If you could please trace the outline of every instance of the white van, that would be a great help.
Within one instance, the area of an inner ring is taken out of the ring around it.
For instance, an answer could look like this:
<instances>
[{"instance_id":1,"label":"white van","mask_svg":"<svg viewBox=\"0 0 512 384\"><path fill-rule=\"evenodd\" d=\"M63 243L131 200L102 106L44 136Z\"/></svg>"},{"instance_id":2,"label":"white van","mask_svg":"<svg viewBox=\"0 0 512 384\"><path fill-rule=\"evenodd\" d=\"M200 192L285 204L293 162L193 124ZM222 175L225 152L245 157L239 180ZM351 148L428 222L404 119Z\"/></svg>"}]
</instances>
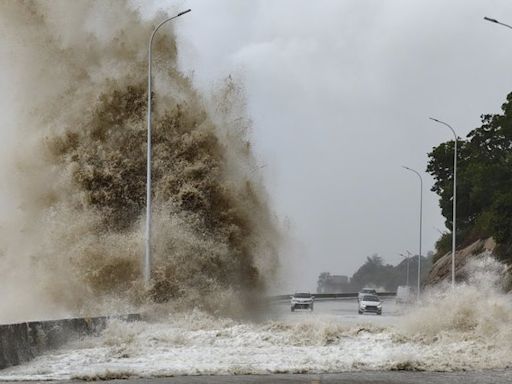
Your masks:
<instances>
[{"instance_id":1,"label":"white van","mask_svg":"<svg viewBox=\"0 0 512 384\"><path fill-rule=\"evenodd\" d=\"M411 302L413 298L411 290L409 286L399 286L397 287L396 298L396 303L399 304L404 304L409 303Z\"/></svg>"}]
</instances>

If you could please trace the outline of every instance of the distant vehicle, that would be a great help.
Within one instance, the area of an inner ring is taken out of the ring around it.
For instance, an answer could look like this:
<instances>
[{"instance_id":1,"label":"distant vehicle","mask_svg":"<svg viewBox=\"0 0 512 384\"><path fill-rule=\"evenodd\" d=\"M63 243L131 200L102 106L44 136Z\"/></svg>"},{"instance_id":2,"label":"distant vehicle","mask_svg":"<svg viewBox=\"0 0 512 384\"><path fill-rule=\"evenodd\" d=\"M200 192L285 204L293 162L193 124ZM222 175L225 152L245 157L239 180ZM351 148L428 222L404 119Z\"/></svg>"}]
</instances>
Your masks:
<instances>
[{"instance_id":1,"label":"distant vehicle","mask_svg":"<svg viewBox=\"0 0 512 384\"><path fill-rule=\"evenodd\" d=\"M396 302L397 304L401 304L410 303L413 299L411 290L409 286L399 286L397 287L396 298Z\"/></svg>"},{"instance_id":2,"label":"distant vehicle","mask_svg":"<svg viewBox=\"0 0 512 384\"><path fill-rule=\"evenodd\" d=\"M377 296L377 293L375 289L367 288L363 288L358 294L358 301L361 301L362 297L366 295L372 295Z\"/></svg>"},{"instance_id":3,"label":"distant vehicle","mask_svg":"<svg viewBox=\"0 0 512 384\"><path fill-rule=\"evenodd\" d=\"M308 309L313 312L314 304L314 296L313 296L309 293L295 293L291 298L291 311L293 312L297 309Z\"/></svg>"},{"instance_id":4,"label":"distant vehicle","mask_svg":"<svg viewBox=\"0 0 512 384\"><path fill-rule=\"evenodd\" d=\"M359 301L358 306L359 304L358 314L370 313L375 313L378 315L382 315L382 302L378 296L374 295L364 295Z\"/></svg>"}]
</instances>

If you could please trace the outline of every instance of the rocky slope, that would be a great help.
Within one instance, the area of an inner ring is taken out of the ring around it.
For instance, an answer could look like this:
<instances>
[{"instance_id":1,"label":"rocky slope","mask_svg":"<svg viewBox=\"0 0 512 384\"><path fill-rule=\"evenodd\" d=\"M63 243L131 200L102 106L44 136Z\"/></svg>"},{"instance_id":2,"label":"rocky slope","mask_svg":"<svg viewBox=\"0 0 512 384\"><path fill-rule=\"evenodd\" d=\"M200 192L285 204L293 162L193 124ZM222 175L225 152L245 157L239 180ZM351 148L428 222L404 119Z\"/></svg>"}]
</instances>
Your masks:
<instances>
[{"instance_id":1,"label":"rocky slope","mask_svg":"<svg viewBox=\"0 0 512 384\"><path fill-rule=\"evenodd\" d=\"M483 254L493 253L496 247L496 242L491 238L476 241L467 247L456 251L455 256L455 277L456 281L461 281L465 279L465 270L464 268L469 259L477 257ZM446 279L451 279L452 252L449 252L443 256L434 263L424 284L427 286L432 286Z\"/></svg>"}]
</instances>

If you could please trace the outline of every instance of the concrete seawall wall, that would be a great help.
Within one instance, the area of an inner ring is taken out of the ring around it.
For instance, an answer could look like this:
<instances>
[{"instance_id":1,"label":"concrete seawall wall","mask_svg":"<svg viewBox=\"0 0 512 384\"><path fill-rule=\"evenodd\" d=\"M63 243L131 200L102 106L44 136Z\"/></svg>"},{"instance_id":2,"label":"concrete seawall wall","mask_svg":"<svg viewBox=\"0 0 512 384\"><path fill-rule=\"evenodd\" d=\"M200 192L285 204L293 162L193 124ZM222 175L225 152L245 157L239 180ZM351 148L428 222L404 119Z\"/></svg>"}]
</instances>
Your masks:
<instances>
[{"instance_id":1,"label":"concrete seawall wall","mask_svg":"<svg viewBox=\"0 0 512 384\"><path fill-rule=\"evenodd\" d=\"M92 318L76 318L51 321L31 322L4 325L0 325L0 369L19 364L30 360L45 351L57 348L72 338L97 334L105 328L109 317L94 317ZM140 320L140 315L136 314L121 316L112 317L129 321L133 321Z\"/></svg>"}]
</instances>

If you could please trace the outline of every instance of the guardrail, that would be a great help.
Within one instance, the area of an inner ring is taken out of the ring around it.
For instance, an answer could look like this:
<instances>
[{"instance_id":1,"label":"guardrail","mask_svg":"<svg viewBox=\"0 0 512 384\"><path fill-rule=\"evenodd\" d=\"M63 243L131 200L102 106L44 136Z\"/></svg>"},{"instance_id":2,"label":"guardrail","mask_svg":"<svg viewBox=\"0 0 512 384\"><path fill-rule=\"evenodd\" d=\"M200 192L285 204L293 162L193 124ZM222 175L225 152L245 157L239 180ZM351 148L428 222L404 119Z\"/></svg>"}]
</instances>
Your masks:
<instances>
[{"instance_id":1,"label":"guardrail","mask_svg":"<svg viewBox=\"0 0 512 384\"><path fill-rule=\"evenodd\" d=\"M314 299L335 299L333 300L340 299L354 299L358 297L358 292L354 293L313 293ZM289 300L292 294L285 295L278 295L267 297L272 301ZM396 292L377 292L378 296L383 298L392 297L396 296Z\"/></svg>"}]
</instances>

